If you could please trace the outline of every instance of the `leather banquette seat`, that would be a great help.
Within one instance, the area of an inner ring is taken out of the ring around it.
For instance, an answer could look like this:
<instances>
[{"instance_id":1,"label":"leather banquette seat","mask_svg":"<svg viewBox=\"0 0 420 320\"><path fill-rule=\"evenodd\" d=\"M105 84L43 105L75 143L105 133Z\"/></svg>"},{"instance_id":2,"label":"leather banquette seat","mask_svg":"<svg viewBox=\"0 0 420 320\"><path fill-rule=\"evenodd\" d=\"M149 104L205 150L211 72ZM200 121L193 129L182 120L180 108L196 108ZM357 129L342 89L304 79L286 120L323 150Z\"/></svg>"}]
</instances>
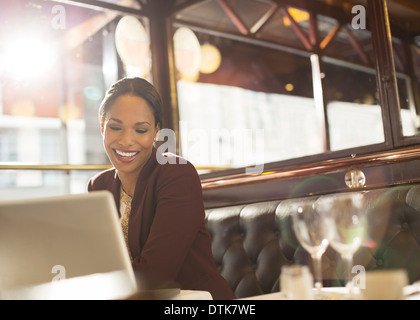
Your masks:
<instances>
[{"instance_id":1,"label":"leather banquette seat","mask_svg":"<svg viewBox=\"0 0 420 320\"><path fill-rule=\"evenodd\" d=\"M302 202L313 202L322 197L335 195L322 195L306 197L267 201L263 202L206 209L206 223L212 238L213 255L222 275L226 278L238 298L254 296L279 291L279 278L282 266L292 264L306 264L313 270L310 256L299 244L292 229L291 220L292 209ZM407 270L410 283L420 280L420 184L394 186L380 189L363 191L365 208L368 213L369 224L368 241L355 253L354 264L362 266L367 270L403 268ZM324 286L342 286L344 277L344 265L337 253L329 246L322 259Z\"/></svg>"}]
</instances>

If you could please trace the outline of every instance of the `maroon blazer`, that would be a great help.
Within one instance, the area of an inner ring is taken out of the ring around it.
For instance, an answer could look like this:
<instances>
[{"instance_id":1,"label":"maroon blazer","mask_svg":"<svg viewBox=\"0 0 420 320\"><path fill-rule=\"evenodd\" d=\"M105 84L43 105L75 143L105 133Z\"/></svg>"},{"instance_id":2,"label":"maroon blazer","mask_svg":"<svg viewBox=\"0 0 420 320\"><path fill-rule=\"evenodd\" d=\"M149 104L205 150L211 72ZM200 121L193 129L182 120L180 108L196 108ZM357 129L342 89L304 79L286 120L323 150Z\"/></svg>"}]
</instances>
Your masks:
<instances>
[{"instance_id":1,"label":"maroon blazer","mask_svg":"<svg viewBox=\"0 0 420 320\"><path fill-rule=\"evenodd\" d=\"M179 163L181 158L172 154L165 154L166 159L177 163L160 164L156 157L156 149L153 149L151 156L143 168L138 178L132 203L132 208L128 228L128 242L133 261L133 267L136 272L146 278L158 279L159 283L172 283L185 290L202 290L209 291L215 299L235 299L234 295L226 280L220 275L214 260L211 249L211 239L205 224L205 216L201 184L197 171L191 163ZM114 195L116 206L120 208L120 182L116 170L112 168L98 174L90 179L88 185L88 191L101 190L109 190Z\"/></svg>"}]
</instances>

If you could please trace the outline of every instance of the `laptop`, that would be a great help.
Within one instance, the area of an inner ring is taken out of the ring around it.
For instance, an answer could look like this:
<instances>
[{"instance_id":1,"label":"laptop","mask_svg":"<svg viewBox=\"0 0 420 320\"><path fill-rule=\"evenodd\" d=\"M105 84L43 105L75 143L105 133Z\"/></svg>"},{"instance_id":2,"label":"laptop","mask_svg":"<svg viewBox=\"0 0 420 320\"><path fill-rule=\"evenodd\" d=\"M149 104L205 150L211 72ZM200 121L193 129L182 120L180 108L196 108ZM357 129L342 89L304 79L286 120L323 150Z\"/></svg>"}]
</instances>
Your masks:
<instances>
[{"instance_id":1,"label":"laptop","mask_svg":"<svg viewBox=\"0 0 420 320\"><path fill-rule=\"evenodd\" d=\"M34 299L55 298L50 285L55 284L54 288L57 298L65 296L57 289L75 288L74 299L85 295L87 299L95 299L103 297L112 299L131 295L137 291L136 280L118 218L118 214L112 194L107 191L96 191L87 193L19 200L0 201L0 299ZM99 283L103 286L96 294L94 286ZM44 290L33 290L40 287Z\"/></svg>"}]
</instances>

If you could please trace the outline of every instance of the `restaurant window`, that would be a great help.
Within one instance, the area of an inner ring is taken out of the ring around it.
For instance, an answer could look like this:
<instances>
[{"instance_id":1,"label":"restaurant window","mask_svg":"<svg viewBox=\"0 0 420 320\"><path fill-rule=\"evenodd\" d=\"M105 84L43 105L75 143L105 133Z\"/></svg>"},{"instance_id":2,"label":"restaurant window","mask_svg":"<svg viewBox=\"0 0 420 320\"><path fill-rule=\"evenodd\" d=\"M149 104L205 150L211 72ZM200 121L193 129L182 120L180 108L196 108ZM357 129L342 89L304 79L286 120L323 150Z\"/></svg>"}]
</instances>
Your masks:
<instances>
[{"instance_id":1,"label":"restaurant window","mask_svg":"<svg viewBox=\"0 0 420 320\"><path fill-rule=\"evenodd\" d=\"M397 82L398 91L399 113L395 119L394 128L399 138L397 143L401 145L407 145L419 143L420 133L420 88L418 80L420 71L419 56L419 44L416 40L416 25L405 21L407 18L412 19L418 11L418 4L410 3L404 3L400 4L393 1L387 0L390 24L390 29L392 36L392 46Z\"/></svg>"},{"instance_id":2,"label":"restaurant window","mask_svg":"<svg viewBox=\"0 0 420 320\"><path fill-rule=\"evenodd\" d=\"M416 126L417 134L420 130L420 113L419 109L420 101L420 39L419 37L419 41L412 45L411 48L413 56L413 63L414 75L413 79L411 83L413 90L413 98L414 102L418 102L414 105L418 106L414 109L416 110L415 115L416 122Z\"/></svg>"},{"instance_id":3,"label":"restaurant window","mask_svg":"<svg viewBox=\"0 0 420 320\"><path fill-rule=\"evenodd\" d=\"M385 141L382 111L378 98L376 87L376 76L373 70L356 66L348 67L326 62L325 65L325 95L329 127L330 147L332 151L347 149L368 145L383 143Z\"/></svg>"},{"instance_id":4,"label":"restaurant window","mask_svg":"<svg viewBox=\"0 0 420 320\"><path fill-rule=\"evenodd\" d=\"M33 0L18 1L8 0L0 2L0 162L12 164L39 164L50 165L59 164L82 165L89 164L108 165L109 161L103 149L98 120L98 109L105 92L112 83L125 76L140 76L150 80L151 57L150 52L148 22L145 18L105 8L115 1L104 1L104 8L72 2ZM86 192L88 179L96 172L85 171L23 170L2 170L0 185L2 190L0 198L58 194L72 192ZM137 10L140 6L137 1L125 1L118 5Z\"/></svg>"},{"instance_id":5,"label":"restaurant window","mask_svg":"<svg viewBox=\"0 0 420 320\"><path fill-rule=\"evenodd\" d=\"M407 43L393 36L393 49L396 73L400 111L400 123L403 137L408 137L419 136L420 122L420 117L418 107L416 107L416 96L418 106L419 88L417 81L419 72L418 55L418 48L413 41L413 43Z\"/></svg>"},{"instance_id":6,"label":"restaurant window","mask_svg":"<svg viewBox=\"0 0 420 320\"><path fill-rule=\"evenodd\" d=\"M181 154L193 161L196 165L235 168L258 164L262 160L267 163L323 154L330 151L344 151L367 146L375 146L377 150L386 144L385 125L389 119L379 99L371 32L365 28L356 28L348 21L344 22L319 13L313 21L308 11L292 7L279 7L267 23L256 33L258 40L251 40L239 34L234 24L229 24L229 33L204 31L186 23L188 19L195 22L193 13L198 11L198 5L176 16L184 23L175 25L174 40L180 122ZM186 28L192 40L187 54L195 53L196 67L188 77L183 74L181 60L194 61L191 57L185 58L187 49L177 45L177 38ZM262 16L272 7L261 5L252 13L242 11L237 2L229 2L235 13L252 34L257 12ZM206 50L209 45L217 50L217 67L209 73L200 69L200 59L209 64ZM229 20L222 8L214 6L220 20L227 24ZM216 21L202 17L202 24L213 25ZM408 130L413 130L405 113L404 122ZM210 9L211 1L206 1L203 5ZM315 29L319 39L311 39ZM261 140L255 139L257 131L261 133ZM254 130L254 139L248 134ZM258 151L257 144L263 145Z\"/></svg>"},{"instance_id":7,"label":"restaurant window","mask_svg":"<svg viewBox=\"0 0 420 320\"><path fill-rule=\"evenodd\" d=\"M193 72L189 70L182 70L182 65L179 63L177 87L178 91L180 122L181 154L199 166L228 167L243 167L268 162L322 152L323 147L319 126L316 121L316 113L312 90L311 65L309 56L302 56L267 48L260 50L241 42L199 33L193 33L197 40L197 56L208 46L213 46L218 52L218 68L208 72L197 67L195 75L185 76L183 72ZM175 42L175 54L179 61L184 53ZM178 32L186 29L179 28L175 33L175 41ZM191 67L191 63L185 66Z\"/></svg>"}]
</instances>

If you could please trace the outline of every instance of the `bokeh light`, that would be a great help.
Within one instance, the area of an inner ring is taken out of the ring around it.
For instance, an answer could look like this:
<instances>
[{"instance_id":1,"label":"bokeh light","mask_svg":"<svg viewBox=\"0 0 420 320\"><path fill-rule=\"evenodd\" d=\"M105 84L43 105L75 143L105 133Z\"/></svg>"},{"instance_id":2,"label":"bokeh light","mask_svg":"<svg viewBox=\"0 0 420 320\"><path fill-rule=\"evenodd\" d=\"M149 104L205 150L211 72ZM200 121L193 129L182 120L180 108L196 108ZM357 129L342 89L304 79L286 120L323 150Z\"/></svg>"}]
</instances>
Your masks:
<instances>
[{"instance_id":1,"label":"bokeh light","mask_svg":"<svg viewBox=\"0 0 420 320\"><path fill-rule=\"evenodd\" d=\"M221 54L217 47L211 44L207 43L206 43L202 45L201 46L201 60L200 71L201 73L210 74L216 71L219 67L221 63Z\"/></svg>"},{"instance_id":2,"label":"bokeh light","mask_svg":"<svg viewBox=\"0 0 420 320\"><path fill-rule=\"evenodd\" d=\"M198 77L200 69L201 63L201 47L199 42L196 36L193 31L185 27L181 27L175 32L173 40L174 44L175 64L177 69L180 74L182 80L193 81Z\"/></svg>"}]
</instances>

